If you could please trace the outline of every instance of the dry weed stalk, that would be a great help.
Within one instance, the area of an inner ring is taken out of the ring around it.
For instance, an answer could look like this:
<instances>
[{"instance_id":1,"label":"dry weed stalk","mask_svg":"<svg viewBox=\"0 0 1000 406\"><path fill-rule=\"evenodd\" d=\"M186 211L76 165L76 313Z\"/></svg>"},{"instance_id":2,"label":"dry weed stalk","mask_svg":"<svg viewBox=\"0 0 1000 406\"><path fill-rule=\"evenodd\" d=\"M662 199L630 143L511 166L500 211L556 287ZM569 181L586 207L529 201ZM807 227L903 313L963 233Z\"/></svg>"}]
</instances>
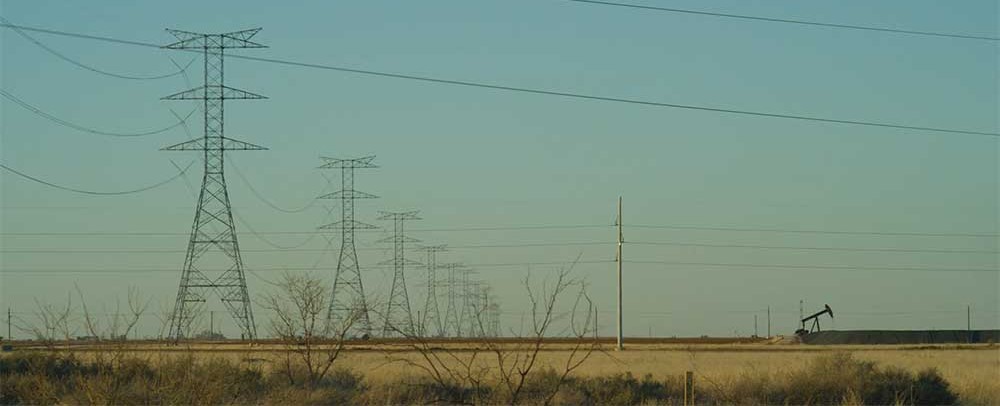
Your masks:
<instances>
[{"instance_id":1,"label":"dry weed stalk","mask_svg":"<svg viewBox=\"0 0 1000 406\"><path fill-rule=\"evenodd\" d=\"M328 301L332 292L320 278L311 275L285 273L279 282L274 283L278 288L278 292L265 295L260 302L262 306L274 313L270 326L273 335L279 338L284 348L284 356L282 368L290 384L295 384L297 367L301 363L306 373L305 383L311 386L317 384L328 374L343 350L348 333L361 316L361 312L354 312L334 321L327 317Z\"/></svg>"},{"instance_id":2,"label":"dry weed stalk","mask_svg":"<svg viewBox=\"0 0 1000 406\"><path fill-rule=\"evenodd\" d=\"M573 344L561 365L555 372L556 381L544 388L543 402L550 405L562 386L570 379L571 375L595 353L602 351L593 329L596 312L592 301L586 293L586 284L570 277L573 266L566 269L559 270L552 284L543 283L540 291L532 286L530 275L523 280L531 310L531 329L528 333L511 331L511 339L506 340L499 337L490 337L485 334L485 306L476 310L474 317L480 333L471 349L461 350L436 345L425 337L397 329L397 333L403 335L406 345L420 356L417 361L387 353L390 362L400 362L425 372L439 389L438 393L451 397L447 399L433 399L437 402L505 403L518 405L523 399L525 388L533 383L546 338L555 335L573 337ZM557 306L569 291L579 287L572 306L567 328L559 334L553 334L554 324L563 318L556 311ZM471 388L471 399L466 399L463 394L455 392L456 387ZM500 389L492 397L487 388L493 383Z\"/></svg>"}]
</instances>

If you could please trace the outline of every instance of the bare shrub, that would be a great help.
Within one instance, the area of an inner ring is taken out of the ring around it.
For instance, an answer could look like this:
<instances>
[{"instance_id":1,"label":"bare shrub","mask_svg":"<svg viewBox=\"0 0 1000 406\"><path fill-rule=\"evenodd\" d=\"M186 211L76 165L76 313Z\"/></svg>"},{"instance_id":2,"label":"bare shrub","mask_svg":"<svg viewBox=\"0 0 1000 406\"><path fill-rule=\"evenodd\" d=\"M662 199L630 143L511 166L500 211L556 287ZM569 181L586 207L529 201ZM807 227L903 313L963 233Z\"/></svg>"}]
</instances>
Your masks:
<instances>
[{"instance_id":1,"label":"bare shrub","mask_svg":"<svg viewBox=\"0 0 1000 406\"><path fill-rule=\"evenodd\" d=\"M596 314L593 304L586 292L585 284L570 277L572 267L558 271L553 280L536 288L529 275L523 281L530 307L531 326L529 333L517 332L515 340L506 340L481 334L471 349L461 351L439 346L426 338L400 329L395 332L405 337L405 345L418 354L417 360L386 353L390 362L400 362L424 371L436 388L428 393L440 397L432 400L436 402L481 404L486 403L518 404L524 400L526 388L533 389L530 397L541 403L550 404L560 389L577 369L594 353L600 351L600 345L593 335L593 324ZM547 374L536 373L546 338L555 335L570 336L572 344L566 356ZM573 289L579 290L572 298L572 310L562 315L555 310ZM484 307L476 311L474 321L480 333L487 330L484 314L488 310ZM561 332L553 331L556 321L566 320L568 326ZM546 385L532 385L532 379L550 378Z\"/></svg>"},{"instance_id":2,"label":"bare shrub","mask_svg":"<svg viewBox=\"0 0 1000 406\"><path fill-rule=\"evenodd\" d=\"M327 317L328 303L332 293L323 280L312 275L285 273L279 282L275 283L279 291L264 296L260 305L274 313L270 326L272 334L280 339L284 351L280 369L290 384L303 383L309 386L316 386L325 378L344 349L345 337L362 315L359 311L334 321Z\"/></svg>"}]
</instances>

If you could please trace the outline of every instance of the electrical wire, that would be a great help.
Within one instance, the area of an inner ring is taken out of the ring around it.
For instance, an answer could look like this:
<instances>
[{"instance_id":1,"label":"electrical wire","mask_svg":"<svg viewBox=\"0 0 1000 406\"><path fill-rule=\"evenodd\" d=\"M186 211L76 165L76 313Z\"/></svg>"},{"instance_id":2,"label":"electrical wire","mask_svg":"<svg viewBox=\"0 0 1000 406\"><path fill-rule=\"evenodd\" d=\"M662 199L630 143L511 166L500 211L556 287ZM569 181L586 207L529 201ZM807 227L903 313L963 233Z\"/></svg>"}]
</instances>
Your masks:
<instances>
[{"instance_id":1,"label":"electrical wire","mask_svg":"<svg viewBox=\"0 0 1000 406\"><path fill-rule=\"evenodd\" d=\"M575 229L600 227L604 228L611 227L610 225L533 225L529 226L495 226L483 227L477 226L445 228L413 229L407 229L407 232L456 232L477 231L532 230ZM150 232L28 232L24 233L0 231L0 235L19 236L165 236L188 235L190 233ZM266 235L296 235L329 234L329 231L261 231L257 234ZM380 232L384 230L356 230L360 231Z\"/></svg>"},{"instance_id":2,"label":"electrical wire","mask_svg":"<svg viewBox=\"0 0 1000 406\"><path fill-rule=\"evenodd\" d=\"M572 2L637 9L717 17L777 23L782 23L843 29L870 31L923 36L992 41L1000 41L1000 38L994 37L975 35L899 29L857 25L819 22L813 21L744 15L713 12L685 9L671 8L605 1L591 0L565 0Z\"/></svg>"},{"instance_id":3,"label":"electrical wire","mask_svg":"<svg viewBox=\"0 0 1000 406\"><path fill-rule=\"evenodd\" d=\"M11 27L18 35L58 58L64 61L83 69L103 75L116 78L130 80L155 80L173 77L181 74L185 71L192 65L196 58L192 58L184 67L178 67L178 70L171 73L156 75L143 76L139 75L131 75L121 74L103 70L80 62L65 55L48 46L15 26L11 25ZM11 23L0 15L0 22L7 24Z\"/></svg>"},{"instance_id":4,"label":"electrical wire","mask_svg":"<svg viewBox=\"0 0 1000 406\"><path fill-rule=\"evenodd\" d=\"M197 110L193 110L189 113L181 120L169 126L160 129L130 133L114 132L94 129L80 125L61 119L46 112L20 99L4 89L0 89L0 95L27 110L37 115L60 125L83 132L99 135L118 137L139 137L153 135L163 133L183 125L193 114Z\"/></svg>"},{"instance_id":5,"label":"electrical wire","mask_svg":"<svg viewBox=\"0 0 1000 406\"><path fill-rule=\"evenodd\" d=\"M257 239L274 248L280 250L286 250L299 248L307 244L316 237L317 234L313 234L304 239L303 241L298 244L287 246L280 245L262 236L252 227L234 210L230 210L233 217L251 232ZM183 178L188 189L194 198L197 194L194 187L186 175Z\"/></svg>"},{"instance_id":6,"label":"electrical wire","mask_svg":"<svg viewBox=\"0 0 1000 406\"><path fill-rule=\"evenodd\" d=\"M0 274L11 274L34 273L40 274L55 273L132 273L155 272L178 272L178 268L138 268L136 269L0 269ZM480 268L495 267L519 267L533 265L562 266L567 266L573 263L572 261L550 261L546 262L519 262L497 263L486 263L464 264L468 267ZM332 271L337 268L322 267L316 268L309 266L293 266L289 267L253 268L253 270L259 272ZM577 264L606 264L615 262L608 260L598 260L594 261L578 261ZM389 268L393 265L382 265L380 266L367 266L362 269ZM207 273L213 270L202 270Z\"/></svg>"},{"instance_id":7,"label":"electrical wire","mask_svg":"<svg viewBox=\"0 0 1000 406\"><path fill-rule=\"evenodd\" d=\"M363 75L459 86L578 99L667 108L779 119L884 128L956 134L1000 137L1000 132L958 129L910 125L871 121L855 120L759 111L663 102L617 97L593 95L563 91L530 88L469 81L354 68L323 64L232 54L225 54L230 58L282 65L324 70ZM60 31L7 24L0 24L4 27L15 27L25 30L132 45L160 48L154 44Z\"/></svg>"},{"instance_id":8,"label":"electrical wire","mask_svg":"<svg viewBox=\"0 0 1000 406\"><path fill-rule=\"evenodd\" d=\"M811 247L795 246L772 246L729 244L716 244L627 241L628 245L674 246L718 248L803 250L812 251L812 250L846 252L920 253L943 254L976 254L993 255L1000 254L1000 251L986 250L956 250L922 249L868 248ZM13 254L153 254L182 253L186 251L180 250L138 249L129 250L121 249L104 249L90 250L68 249L0 249L0 253ZM582 246L614 246L617 242L609 241L594 241L592 242L566 242L532 243L490 244L456 245L447 245L448 250L459 249L524 248ZM326 252L326 249L307 248L284 248L280 249L241 249L242 252ZM360 251L385 251L385 248L356 248Z\"/></svg>"},{"instance_id":9,"label":"electrical wire","mask_svg":"<svg viewBox=\"0 0 1000 406\"><path fill-rule=\"evenodd\" d=\"M1000 273L1000 269L969 268L963 269L915 268L917 267L866 267L844 266L806 265L770 264L734 263L690 262L645 260L625 260L624 263L629 264L652 264L694 266L725 267L757 268L780 269L803 269L826 270L859 271L903 271L926 272L971 272Z\"/></svg>"},{"instance_id":10,"label":"electrical wire","mask_svg":"<svg viewBox=\"0 0 1000 406\"><path fill-rule=\"evenodd\" d=\"M671 246L694 247L717 248L736 248L778 250L826 251L851 252L875 252L898 253L929 253L952 254L989 254L991 255L1000 254L1000 251L990 250L952 250L930 249L907 249L885 248L850 248L828 247L784 246L758 245L730 244L683 243L673 242L656 242L628 241L627 244L634 245Z\"/></svg>"},{"instance_id":11,"label":"electrical wire","mask_svg":"<svg viewBox=\"0 0 1000 406\"><path fill-rule=\"evenodd\" d=\"M0 162L0 168L4 169L21 177L43 185L58 189L82 194L108 196L133 194L143 192L154 189L167 184L183 176L192 165L193 161L177 174L164 180L151 185L131 190L117 191L98 191L86 190L58 185L24 173L8 166Z\"/></svg>"},{"instance_id":12,"label":"electrical wire","mask_svg":"<svg viewBox=\"0 0 1000 406\"><path fill-rule=\"evenodd\" d=\"M928 237L956 237L999 238L1000 234L972 233L928 233L906 232L856 231L826 230L783 229L773 228L745 228L655 225L626 225L625 228L659 228L689 230L747 232L793 233L844 235L901 236ZM608 224L565 224L559 225L546 225L486 226L475 226L407 229L408 232L446 232L546 230L600 228L610 228L615 226ZM0 231L0 235L9 236L160 236L189 235L186 233L150 232L8 232ZM325 234L329 231L259 231L263 235L294 235ZM632 243L627 240L626 244ZM361 232L366 230L357 230Z\"/></svg>"},{"instance_id":13,"label":"electrical wire","mask_svg":"<svg viewBox=\"0 0 1000 406\"><path fill-rule=\"evenodd\" d=\"M301 207L293 209L287 209L277 206L266 198L260 193L257 190L237 166L233 160L229 160L229 164L233 167L238 176L257 199L264 203L271 208L280 212L292 214L302 212L311 208L315 205L318 199L316 198L310 199L309 203Z\"/></svg>"},{"instance_id":14,"label":"electrical wire","mask_svg":"<svg viewBox=\"0 0 1000 406\"><path fill-rule=\"evenodd\" d=\"M135 249L131 250L115 249L82 250L76 249L0 249L0 253L9 254L167 254L184 253L186 250L166 249ZM449 245L447 250L458 249L478 249L501 248L546 247L578 246L585 245L602 245L613 246L614 242L564 242L562 243L537 243L503 244L463 245ZM312 249L290 248L266 249L241 249L241 252L327 252L329 249ZM371 247L369 248L356 248L360 251L386 251L386 248Z\"/></svg>"},{"instance_id":15,"label":"electrical wire","mask_svg":"<svg viewBox=\"0 0 1000 406\"><path fill-rule=\"evenodd\" d=\"M855 235L896 236L933 237L958 237L981 238L995 238L1000 237L1000 234L986 233L937 233L915 232L894 232L872 231L850 231L828 230L793 229L773 228L751 228L729 227L686 226L678 225L659 225L637 224L629 224L622 226L629 228L666 229L716 231L747 232L785 233L800 234Z\"/></svg>"}]
</instances>

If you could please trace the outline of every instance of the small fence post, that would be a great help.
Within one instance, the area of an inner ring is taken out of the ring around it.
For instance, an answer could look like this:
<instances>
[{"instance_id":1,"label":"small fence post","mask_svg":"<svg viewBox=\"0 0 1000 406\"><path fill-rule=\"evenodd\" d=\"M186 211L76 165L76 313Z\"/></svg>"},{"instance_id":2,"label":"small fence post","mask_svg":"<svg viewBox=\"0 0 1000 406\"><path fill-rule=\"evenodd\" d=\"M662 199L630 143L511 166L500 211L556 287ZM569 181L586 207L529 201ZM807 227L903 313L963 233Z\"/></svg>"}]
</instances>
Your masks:
<instances>
[{"instance_id":1,"label":"small fence post","mask_svg":"<svg viewBox=\"0 0 1000 406\"><path fill-rule=\"evenodd\" d=\"M684 390L684 406L693 406L695 403L694 378L693 371L686 371L685 375Z\"/></svg>"}]
</instances>

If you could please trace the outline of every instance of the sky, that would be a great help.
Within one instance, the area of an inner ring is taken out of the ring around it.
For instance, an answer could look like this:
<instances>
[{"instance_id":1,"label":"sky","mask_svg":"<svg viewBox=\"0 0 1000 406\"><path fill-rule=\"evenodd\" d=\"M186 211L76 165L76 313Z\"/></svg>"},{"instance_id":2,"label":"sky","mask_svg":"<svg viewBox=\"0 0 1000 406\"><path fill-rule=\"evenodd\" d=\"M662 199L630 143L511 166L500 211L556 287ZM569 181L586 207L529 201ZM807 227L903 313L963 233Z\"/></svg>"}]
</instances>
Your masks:
<instances>
[{"instance_id":1,"label":"sky","mask_svg":"<svg viewBox=\"0 0 1000 406\"><path fill-rule=\"evenodd\" d=\"M472 88L228 59L225 84L268 96L268 100L227 102L226 134L270 149L227 154L227 179L252 297L267 293L282 269L305 269L332 281L338 245L307 233L338 218L313 201L339 173L317 169L321 158L375 155L379 169L357 170L356 188L380 197L357 202L357 219L387 228L377 211L419 210L422 218L406 225L422 243L454 246L437 261L468 263L501 303L503 330L518 329L526 308L524 277L538 285L579 256L572 274L585 280L598 310L600 334L614 334L616 203L623 196L625 334L635 336L744 336L766 332L768 306L774 335L795 331L801 300L808 315L829 303L836 316L825 329L965 329L970 307L972 328L1000 328L1000 190L997 137L775 119ZM174 41L164 28L213 33L264 27L254 39L270 48L235 51L245 55L466 81L699 106L989 132L1000 131L997 42L770 23L614 7L558 0L262 2L65 2L5 0L0 15L19 25L163 44ZM55 189L0 171L0 306L29 321L38 303L64 303L80 289L91 311L111 313L132 286L152 303L137 335L156 336L161 315L170 311L176 293L199 182L199 155L158 149L202 134L198 114L184 127L145 137L108 137L61 126L0 98L0 163L56 184L94 191L132 190L168 179L194 161L186 176L146 192L120 196L92 196ZM8 29L0 29L0 88L61 120L108 132L144 132L169 126L198 106L159 98L200 84L201 60L194 60L186 74L157 80L125 80L97 74L61 60ZM634 1L634 4L902 29L998 36L998 4L994 1L702 1ZM124 75L167 75L197 55L37 33L28 34L77 62ZM376 264L389 258L384 229L357 236L364 283L372 297L387 296L392 274ZM413 312L424 308L424 271L414 267L405 273ZM216 325L230 337L239 331L227 317L216 316ZM258 330L266 331L267 313L257 308ZM459 230L511 226L546 227L512 230ZM761 230L822 230L819 234ZM271 208L308 208L293 214Z\"/></svg>"}]
</instances>

